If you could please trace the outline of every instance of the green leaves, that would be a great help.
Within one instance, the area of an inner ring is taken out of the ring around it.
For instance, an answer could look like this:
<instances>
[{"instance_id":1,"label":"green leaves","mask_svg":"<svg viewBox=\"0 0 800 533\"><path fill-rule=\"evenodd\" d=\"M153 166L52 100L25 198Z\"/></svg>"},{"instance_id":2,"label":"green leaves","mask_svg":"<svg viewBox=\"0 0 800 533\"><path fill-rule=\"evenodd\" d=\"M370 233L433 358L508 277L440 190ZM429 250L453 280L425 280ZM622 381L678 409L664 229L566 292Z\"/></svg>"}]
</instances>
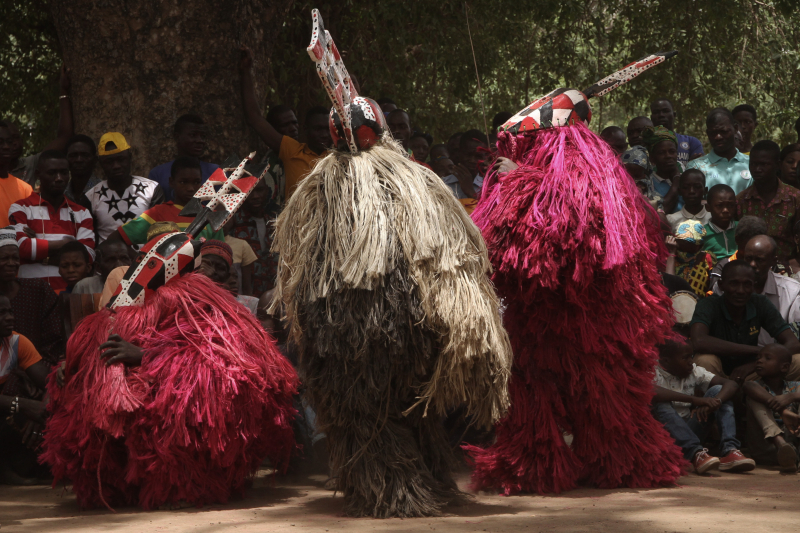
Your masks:
<instances>
[{"instance_id":1,"label":"green leaves","mask_svg":"<svg viewBox=\"0 0 800 533\"><path fill-rule=\"evenodd\" d=\"M376 98L388 96L409 112L416 128L432 133L439 143L455 131L484 127L466 21L468 12L489 123L497 111L516 112L535 98L560 86L583 88L629 62L654 51L677 49L681 54L595 102L592 127L598 131L609 124L624 126L631 117L649 114L648 102L657 97L671 98L679 114L677 129L705 141L704 117L712 107L752 103L760 113L755 138L771 138L783 144L797 140L791 126L800 114L800 13L796 0L732 0L722 3L712 0L470 0L466 11L462 0L396 2L387 0L293 2L283 26L263 30L280 33L269 64L270 74L265 105L284 103L297 109L300 119L312 105L330 105L305 50L310 38L311 7L319 8L363 94ZM31 150L53 136L57 111L56 84L59 63L57 37L44 0L0 2L0 114L21 122L28 131Z\"/></svg>"}]
</instances>

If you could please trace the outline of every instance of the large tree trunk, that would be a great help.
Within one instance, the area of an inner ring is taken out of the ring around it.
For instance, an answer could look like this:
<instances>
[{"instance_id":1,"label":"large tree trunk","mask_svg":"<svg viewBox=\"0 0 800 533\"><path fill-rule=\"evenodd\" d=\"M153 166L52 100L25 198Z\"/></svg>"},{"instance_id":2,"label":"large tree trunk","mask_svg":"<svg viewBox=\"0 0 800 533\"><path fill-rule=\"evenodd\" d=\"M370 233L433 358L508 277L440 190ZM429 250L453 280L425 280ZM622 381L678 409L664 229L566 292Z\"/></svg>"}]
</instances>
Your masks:
<instances>
[{"instance_id":1,"label":"large tree trunk","mask_svg":"<svg viewBox=\"0 0 800 533\"><path fill-rule=\"evenodd\" d=\"M254 77L262 93L265 86L269 59L276 35L293 0L51 0L52 10L66 64L72 70L73 102L77 132L86 134L96 140L106 131L120 131L133 147L133 174L144 175L153 167L174 157L173 124L180 115L191 112L199 114L208 125L209 145L205 160L220 163L232 152L244 154L256 145L257 139L245 124L242 110L237 65L240 44L253 48L255 58Z\"/></svg>"}]
</instances>

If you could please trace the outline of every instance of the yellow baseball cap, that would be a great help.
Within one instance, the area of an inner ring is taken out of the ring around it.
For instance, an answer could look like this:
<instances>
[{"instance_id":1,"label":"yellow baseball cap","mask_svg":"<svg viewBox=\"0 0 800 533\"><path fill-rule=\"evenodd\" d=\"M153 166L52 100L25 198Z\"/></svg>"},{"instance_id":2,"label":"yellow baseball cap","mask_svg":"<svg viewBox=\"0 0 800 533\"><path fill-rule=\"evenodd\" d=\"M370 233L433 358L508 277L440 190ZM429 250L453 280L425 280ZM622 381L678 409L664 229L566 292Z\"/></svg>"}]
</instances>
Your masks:
<instances>
[{"instance_id":1,"label":"yellow baseball cap","mask_svg":"<svg viewBox=\"0 0 800 533\"><path fill-rule=\"evenodd\" d=\"M121 133L115 132L108 132L102 136L98 144L98 152L99 156L113 155L130 149L130 147L125 138Z\"/></svg>"}]
</instances>

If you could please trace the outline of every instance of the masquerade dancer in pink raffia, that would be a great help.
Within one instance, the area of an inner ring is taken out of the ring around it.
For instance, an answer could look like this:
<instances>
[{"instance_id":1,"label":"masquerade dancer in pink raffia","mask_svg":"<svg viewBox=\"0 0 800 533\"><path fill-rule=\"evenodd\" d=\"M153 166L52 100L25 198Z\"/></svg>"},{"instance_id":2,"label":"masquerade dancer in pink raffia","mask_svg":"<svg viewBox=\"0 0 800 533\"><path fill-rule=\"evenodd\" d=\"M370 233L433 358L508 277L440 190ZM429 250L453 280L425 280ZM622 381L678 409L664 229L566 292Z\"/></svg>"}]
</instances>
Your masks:
<instances>
[{"instance_id":1,"label":"masquerade dancer in pink raffia","mask_svg":"<svg viewBox=\"0 0 800 533\"><path fill-rule=\"evenodd\" d=\"M489 177L473 217L486 242L494 270L493 281L507 308L503 317L515 355L509 388L511 403L507 416L496 425L496 442L486 449L467 446L474 464L473 483L475 489L494 489L504 493L558 493L583 483L603 488L671 485L681 475L684 462L679 448L650 412L658 344L671 334L671 306L656 265L662 250L655 212L646 203L610 148L586 126L592 116L587 98L604 94L675 53L660 53L639 60L583 91L558 89L527 107L504 124L498 140L498 152L518 165L513 171Z\"/></svg>"},{"instance_id":2,"label":"masquerade dancer in pink raffia","mask_svg":"<svg viewBox=\"0 0 800 533\"><path fill-rule=\"evenodd\" d=\"M191 273L195 259L196 237L208 222L217 230L233 215L260 178L245 172L247 159L228 178L221 169L211 176L180 215L198 215L186 231L154 235L128 271L109 307L82 320L67 344L64 386L58 386L55 372L50 376L51 416L46 426L42 458L51 466L56 481L70 481L81 507L138 505L146 509L224 502L242 490L267 456L280 472L294 449L292 396L297 386L296 373L252 315L224 287L205 276ZM203 253L213 253L213 240Z\"/></svg>"}]
</instances>

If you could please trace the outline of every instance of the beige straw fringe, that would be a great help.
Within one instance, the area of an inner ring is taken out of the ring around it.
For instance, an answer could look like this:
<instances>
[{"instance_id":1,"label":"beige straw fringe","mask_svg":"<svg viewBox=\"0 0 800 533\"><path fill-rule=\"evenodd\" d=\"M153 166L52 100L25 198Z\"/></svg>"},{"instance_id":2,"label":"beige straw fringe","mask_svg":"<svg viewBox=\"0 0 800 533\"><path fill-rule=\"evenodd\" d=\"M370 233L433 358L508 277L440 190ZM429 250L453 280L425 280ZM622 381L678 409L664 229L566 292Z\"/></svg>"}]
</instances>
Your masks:
<instances>
[{"instance_id":1,"label":"beige straw fringe","mask_svg":"<svg viewBox=\"0 0 800 533\"><path fill-rule=\"evenodd\" d=\"M434 408L439 414L463 404L477 425L487 427L505 414L509 402L507 386L513 354L499 314L499 302L488 276L491 270L484 241L478 229L438 175L406 157L398 144L385 136L379 144L355 155L334 151L318 162L307 178L302 181L277 221L273 250L280 254L274 311L284 306L293 341L302 347L303 335L298 317L308 303L351 289L382 290L388 274L404 265L412 286L416 286L424 315L418 326L433 332L440 338L441 351L429 381L423 387L413 408Z\"/></svg>"}]
</instances>

